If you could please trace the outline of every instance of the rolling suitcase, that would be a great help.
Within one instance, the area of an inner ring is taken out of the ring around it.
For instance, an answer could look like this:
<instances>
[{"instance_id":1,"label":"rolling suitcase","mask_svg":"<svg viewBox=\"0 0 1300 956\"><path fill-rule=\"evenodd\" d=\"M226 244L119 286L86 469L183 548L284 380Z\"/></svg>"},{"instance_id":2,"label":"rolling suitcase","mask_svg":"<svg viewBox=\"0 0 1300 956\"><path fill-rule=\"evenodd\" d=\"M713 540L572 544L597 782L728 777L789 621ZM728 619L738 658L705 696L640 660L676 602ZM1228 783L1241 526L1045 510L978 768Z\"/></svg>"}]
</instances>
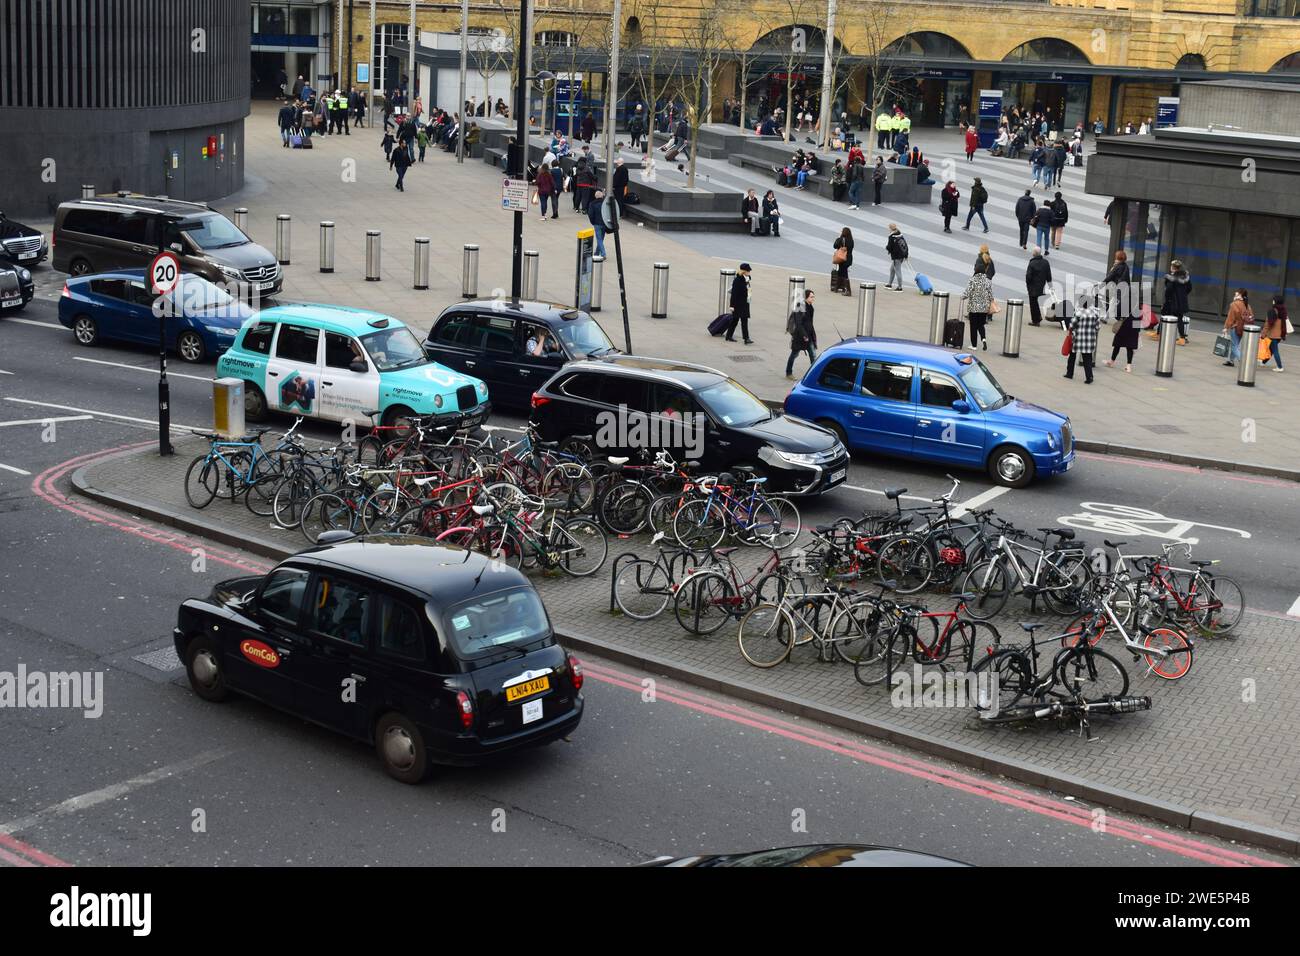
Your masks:
<instances>
[{"instance_id":1,"label":"rolling suitcase","mask_svg":"<svg viewBox=\"0 0 1300 956\"><path fill-rule=\"evenodd\" d=\"M964 341L965 323L959 319L949 319L944 323L943 345L956 349L963 349Z\"/></svg>"},{"instance_id":2,"label":"rolling suitcase","mask_svg":"<svg viewBox=\"0 0 1300 956\"><path fill-rule=\"evenodd\" d=\"M675 160L677 156L679 151L677 148L669 149L665 154L665 161L671 161Z\"/></svg>"},{"instance_id":3,"label":"rolling suitcase","mask_svg":"<svg viewBox=\"0 0 1300 956\"><path fill-rule=\"evenodd\" d=\"M920 292L924 295L930 295L933 291L933 285L929 277L923 274L916 273L914 277L915 284Z\"/></svg>"},{"instance_id":4,"label":"rolling suitcase","mask_svg":"<svg viewBox=\"0 0 1300 956\"><path fill-rule=\"evenodd\" d=\"M732 317L731 313L727 312L720 315L709 323L707 328L710 335L716 337L724 333L730 324Z\"/></svg>"}]
</instances>

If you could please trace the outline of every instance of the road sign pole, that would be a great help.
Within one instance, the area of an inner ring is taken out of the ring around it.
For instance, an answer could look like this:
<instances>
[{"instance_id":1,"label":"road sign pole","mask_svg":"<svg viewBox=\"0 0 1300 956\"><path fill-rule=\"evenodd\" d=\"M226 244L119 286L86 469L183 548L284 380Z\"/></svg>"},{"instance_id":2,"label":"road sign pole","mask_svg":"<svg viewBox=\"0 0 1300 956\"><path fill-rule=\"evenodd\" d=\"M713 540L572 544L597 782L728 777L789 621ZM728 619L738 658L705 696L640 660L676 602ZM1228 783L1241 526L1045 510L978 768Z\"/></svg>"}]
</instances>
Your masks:
<instances>
[{"instance_id":1,"label":"road sign pole","mask_svg":"<svg viewBox=\"0 0 1300 956\"><path fill-rule=\"evenodd\" d=\"M619 224L618 203L613 201L611 197L607 197L608 206L607 225L613 226L607 230L613 233L623 322L625 338L625 350L628 354L632 354L632 347L630 337L630 324L626 290Z\"/></svg>"},{"instance_id":2,"label":"road sign pole","mask_svg":"<svg viewBox=\"0 0 1300 956\"><path fill-rule=\"evenodd\" d=\"M152 260L149 270L151 289L155 298L154 309L159 319L159 367L160 373L158 394L159 454L166 457L175 453L170 441L170 400L166 369L167 362L166 345L166 320L174 301L169 301L161 297L171 294L177 287L180 281L180 262L176 255L164 249Z\"/></svg>"}]
</instances>

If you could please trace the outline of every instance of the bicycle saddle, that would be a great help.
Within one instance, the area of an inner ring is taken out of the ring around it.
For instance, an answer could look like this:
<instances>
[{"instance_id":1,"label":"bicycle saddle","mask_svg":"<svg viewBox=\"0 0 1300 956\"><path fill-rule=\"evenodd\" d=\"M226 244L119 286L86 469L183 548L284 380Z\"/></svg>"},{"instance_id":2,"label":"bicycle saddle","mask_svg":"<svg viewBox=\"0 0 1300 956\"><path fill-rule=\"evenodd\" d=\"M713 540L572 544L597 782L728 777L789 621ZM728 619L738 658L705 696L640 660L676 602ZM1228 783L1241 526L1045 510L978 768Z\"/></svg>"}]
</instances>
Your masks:
<instances>
[{"instance_id":1,"label":"bicycle saddle","mask_svg":"<svg viewBox=\"0 0 1300 956\"><path fill-rule=\"evenodd\" d=\"M979 595L974 593L962 593L954 596L960 603L968 603L978 599Z\"/></svg>"},{"instance_id":2,"label":"bicycle saddle","mask_svg":"<svg viewBox=\"0 0 1300 956\"><path fill-rule=\"evenodd\" d=\"M895 500L907 492L908 488L905 487L901 488L889 488L885 489L885 494L888 499Z\"/></svg>"},{"instance_id":3,"label":"bicycle saddle","mask_svg":"<svg viewBox=\"0 0 1300 956\"><path fill-rule=\"evenodd\" d=\"M1043 626L1043 622L1031 623L1020 622L1020 626L1023 630L1032 635L1035 630Z\"/></svg>"},{"instance_id":4,"label":"bicycle saddle","mask_svg":"<svg viewBox=\"0 0 1300 956\"><path fill-rule=\"evenodd\" d=\"M725 485L735 485L735 478L733 474L729 472L722 472L717 478L718 484Z\"/></svg>"},{"instance_id":5,"label":"bicycle saddle","mask_svg":"<svg viewBox=\"0 0 1300 956\"><path fill-rule=\"evenodd\" d=\"M822 525L817 525L814 530L819 534L827 535L835 533L837 529L835 525L828 525L824 524Z\"/></svg>"},{"instance_id":6,"label":"bicycle saddle","mask_svg":"<svg viewBox=\"0 0 1300 956\"><path fill-rule=\"evenodd\" d=\"M191 432L198 437L202 437L211 441L215 441L220 440L218 435L215 433L211 433L196 431Z\"/></svg>"},{"instance_id":7,"label":"bicycle saddle","mask_svg":"<svg viewBox=\"0 0 1300 956\"><path fill-rule=\"evenodd\" d=\"M423 487L440 480L437 475L424 478L413 477L412 482L418 486Z\"/></svg>"},{"instance_id":8,"label":"bicycle saddle","mask_svg":"<svg viewBox=\"0 0 1300 956\"><path fill-rule=\"evenodd\" d=\"M1108 547L1113 549L1117 549L1122 546L1128 543L1124 541L1114 542L1104 539L1103 540L1104 545Z\"/></svg>"},{"instance_id":9,"label":"bicycle saddle","mask_svg":"<svg viewBox=\"0 0 1300 956\"><path fill-rule=\"evenodd\" d=\"M688 472L697 470L700 466L700 461L687 461L680 466L683 470Z\"/></svg>"},{"instance_id":10,"label":"bicycle saddle","mask_svg":"<svg viewBox=\"0 0 1300 956\"><path fill-rule=\"evenodd\" d=\"M1210 566L1216 562L1208 560L1191 560L1190 563L1197 567L1201 567L1202 568Z\"/></svg>"},{"instance_id":11,"label":"bicycle saddle","mask_svg":"<svg viewBox=\"0 0 1300 956\"><path fill-rule=\"evenodd\" d=\"M747 479L747 483L756 485L764 483L768 480L766 476L761 477L752 477Z\"/></svg>"},{"instance_id":12,"label":"bicycle saddle","mask_svg":"<svg viewBox=\"0 0 1300 956\"><path fill-rule=\"evenodd\" d=\"M495 511L495 505L488 503L490 504L475 504L471 506L474 513L481 516L489 514Z\"/></svg>"},{"instance_id":13,"label":"bicycle saddle","mask_svg":"<svg viewBox=\"0 0 1300 956\"><path fill-rule=\"evenodd\" d=\"M739 549L735 546L730 546L726 547L713 549L713 554L720 557L724 557L729 555Z\"/></svg>"},{"instance_id":14,"label":"bicycle saddle","mask_svg":"<svg viewBox=\"0 0 1300 956\"><path fill-rule=\"evenodd\" d=\"M607 460L612 466L621 466L627 464L631 460L627 457L622 457L610 456Z\"/></svg>"},{"instance_id":15,"label":"bicycle saddle","mask_svg":"<svg viewBox=\"0 0 1300 956\"><path fill-rule=\"evenodd\" d=\"M1046 534L1059 536L1062 540L1073 540L1075 536L1075 532L1071 529L1065 528L1038 528L1037 530Z\"/></svg>"},{"instance_id":16,"label":"bicycle saddle","mask_svg":"<svg viewBox=\"0 0 1300 956\"><path fill-rule=\"evenodd\" d=\"M374 409L370 410L367 410L362 413L369 418L374 418L382 413L382 409Z\"/></svg>"}]
</instances>

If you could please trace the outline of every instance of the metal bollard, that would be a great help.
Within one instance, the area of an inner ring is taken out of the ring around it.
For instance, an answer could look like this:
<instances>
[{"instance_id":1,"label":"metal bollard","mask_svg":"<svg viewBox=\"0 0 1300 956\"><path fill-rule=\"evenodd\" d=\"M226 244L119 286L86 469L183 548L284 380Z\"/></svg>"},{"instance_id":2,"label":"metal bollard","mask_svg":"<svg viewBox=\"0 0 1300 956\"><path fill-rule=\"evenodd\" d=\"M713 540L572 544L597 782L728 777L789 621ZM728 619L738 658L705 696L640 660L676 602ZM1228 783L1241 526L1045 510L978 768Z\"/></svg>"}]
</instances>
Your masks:
<instances>
[{"instance_id":1,"label":"metal bollard","mask_svg":"<svg viewBox=\"0 0 1300 956\"><path fill-rule=\"evenodd\" d=\"M536 250L525 250L523 266L523 297L528 300L537 300L538 288L540 261L540 253Z\"/></svg>"},{"instance_id":2,"label":"metal bollard","mask_svg":"<svg viewBox=\"0 0 1300 956\"><path fill-rule=\"evenodd\" d=\"M237 228L243 232L247 233L247 223L248 209L244 207L239 207L234 210L234 223Z\"/></svg>"},{"instance_id":3,"label":"metal bollard","mask_svg":"<svg viewBox=\"0 0 1300 956\"><path fill-rule=\"evenodd\" d=\"M718 315L730 312L730 291L737 273L735 269L720 269L717 310Z\"/></svg>"},{"instance_id":4,"label":"metal bollard","mask_svg":"<svg viewBox=\"0 0 1300 956\"><path fill-rule=\"evenodd\" d=\"M365 257L366 281L381 281L380 271L381 267L381 230L367 230L366 235Z\"/></svg>"},{"instance_id":5,"label":"metal bollard","mask_svg":"<svg viewBox=\"0 0 1300 956\"><path fill-rule=\"evenodd\" d=\"M1240 357L1237 363L1237 386L1254 387L1257 370L1259 366L1258 355L1262 327L1255 324L1249 324L1244 326L1240 349Z\"/></svg>"},{"instance_id":6,"label":"metal bollard","mask_svg":"<svg viewBox=\"0 0 1300 956\"><path fill-rule=\"evenodd\" d=\"M948 318L949 292L937 291L932 294L932 307L930 321L930 328L929 343L936 345L944 345L944 328Z\"/></svg>"},{"instance_id":7,"label":"metal bollard","mask_svg":"<svg viewBox=\"0 0 1300 956\"><path fill-rule=\"evenodd\" d=\"M876 299L876 284L872 282L860 282L860 289L857 331L857 336L874 336L874 323Z\"/></svg>"},{"instance_id":8,"label":"metal bollard","mask_svg":"<svg viewBox=\"0 0 1300 956\"><path fill-rule=\"evenodd\" d=\"M332 221L320 221L320 255L319 272L324 273L333 273L335 260L335 236L334 229L336 224Z\"/></svg>"},{"instance_id":9,"label":"metal bollard","mask_svg":"<svg viewBox=\"0 0 1300 956\"><path fill-rule=\"evenodd\" d=\"M94 198L95 192L95 188L93 184L82 184L81 189L81 199L87 199Z\"/></svg>"},{"instance_id":10,"label":"metal bollard","mask_svg":"<svg viewBox=\"0 0 1300 956\"><path fill-rule=\"evenodd\" d=\"M594 313L601 311L602 303L603 268L605 261L605 256L593 255L591 300L590 311Z\"/></svg>"},{"instance_id":11,"label":"metal bollard","mask_svg":"<svg viewBox=\"0 0 1300 956\"><path fill-rule=\"evenodd\" d=\"M669 263L656 262L653 266L651 317L656 318L667 318L668 303Z\"/></svg>"},{"instance_id":12,"label":"metal bollard","mask_svg":"<svg viewBox=\"0 0 1300 956\"><path fill-rule=\"evenodd\" d=\"M1155 375L1162 377L1172 377L1178 332L1178 317L1161 315L1160 320L1160 327Z\"/></svg>"},{"instance_id":13,"label":"metal bollard","mask_svg":"<svg viewBox=\"0 0 1300 956\"><path fill-rule=\"evenodd\" d=\"M801 303L804 301L806 286L806 280L804 276L799 276L791 275L788 281L788 303L786 309L786 317L795 309L797 303Z\"/></svg>"},{"instance_id":14,"label":"metal bollard","mask_svg":"<svg viewBox=\"0 0 1300 956\"><path fill-rule=\"evenodd\" d=\"M1024 311L1024 301L1020 299L1007 299L1006 320L1004 331L1002 355L1008 357L1019 357L1019 352Z\"/></svg>"},{"instance_id":15,"label":"metal bollard","mask_svg":"<svg viewBox=\"0 0 1300 956\"><path fill-rule=\"evenodd\" d=\"M469 299L476 298L478 294L478 276L479 246L475 244L463 244L462 297Z\"/></svg>"},{"instance_id":16,"label":"metal bollard","mask_svg":"<svg viewBox=\"0 0 1300 956\"><path fill-rule=\"evenodd\" d=\"M276 225L276 257L279 264L284 265L290 264L290 235L291 217L287 214L278 214Z\"/></svg>"},{"instance_id":17,"label":"metal bollard","mask_svg":"<svg viewBox=\"0 0 1300 956\"><path fill-rule=\"evenodd\" d=\"M414 262L413 271L414 275L413 288L417 290L425 290L429 289L430 263L430 239L426 237L416 237L414 241Z\"/></svg>"}]
</instances>

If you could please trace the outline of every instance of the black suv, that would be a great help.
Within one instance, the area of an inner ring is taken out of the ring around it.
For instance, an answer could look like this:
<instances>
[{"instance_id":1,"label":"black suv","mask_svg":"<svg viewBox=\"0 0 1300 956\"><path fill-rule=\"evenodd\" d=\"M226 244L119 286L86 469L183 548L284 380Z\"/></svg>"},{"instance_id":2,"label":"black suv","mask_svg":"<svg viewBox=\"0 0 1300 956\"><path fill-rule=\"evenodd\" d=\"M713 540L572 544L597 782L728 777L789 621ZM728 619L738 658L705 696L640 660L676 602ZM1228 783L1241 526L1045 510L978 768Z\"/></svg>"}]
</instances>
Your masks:
<instances>
[{"instance_id":1,"label":"black suv","mask_svg":"<svg viewBox=\"0 0 1300 956\"><path fill-rule=\"evenodd\" d=\"M30 268L48 257L48 245L42 233L21 223L7 218L4 213L0 211L0 259L6 258L19 265Z\"/></svg>"},{"instance_id":2,"label":"black suv","mask_svg":"<svg viewBox=\"0 0 1300 956\"><path fill-rule=\"evenodd\" d=\"M617 351L600 325L588 313L558 304L519 300L476 300L449 306L438 316L425 342L426 353L436 362L487 382L494 404L528 408L533 392L567 362Z\"/></svg>"},{"instance_id":3,"label":"black suv","mask_svg":"<svg viewBox=\"0 0 1300 956\"><path fill-rule=\"evenodd\" d=\"M262 296L277 296L283 284L282 270L271 252L255 243L224 216L204 204L120 194L116 197L101 197L61 203L55 216L53 267L73 275L147 267L162 247L178 254L184 272L196 274L214 283L245 283L249 292Z\"/></svg>"},{"instance_id":4,"label":"black suv","mask_svg":"<svg viewBox=\"0 0 1300 956\"><path fill-rule=\"evenodd\" d=\"M612 355L568 364L537 390L532 399L532 420L545 441L582 440L594 455L619 455L666 448L677 460L699 460L701 473L714 473L741 468L768 478L767 490L797 494L821 494L845 480L849 456L840 440L826 429L770 408L732 378L705 366L634 356Z\"/></svg>"}]
</instances>

